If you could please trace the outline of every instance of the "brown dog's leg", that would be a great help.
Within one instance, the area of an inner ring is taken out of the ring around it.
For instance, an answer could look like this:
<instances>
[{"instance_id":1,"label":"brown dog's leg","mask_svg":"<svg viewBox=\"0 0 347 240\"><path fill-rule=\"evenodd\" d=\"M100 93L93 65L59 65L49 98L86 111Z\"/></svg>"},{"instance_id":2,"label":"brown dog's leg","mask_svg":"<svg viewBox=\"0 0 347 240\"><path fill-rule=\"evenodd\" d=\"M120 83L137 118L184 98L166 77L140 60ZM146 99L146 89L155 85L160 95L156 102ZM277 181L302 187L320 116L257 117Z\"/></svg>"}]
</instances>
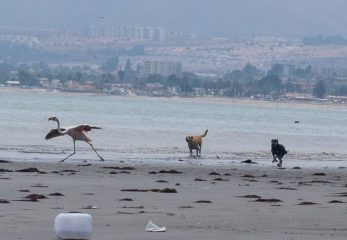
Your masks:
<instances>
[{"instance_id":1,"label":"brown dog's leg","mask_svg":"<svg viewBox=\"0 0 347 240\"><path fill-rule=\"evenodd\" d=\"M199 148L199 152L200 154L199 154L201 158L201 152L202 145L200 143Z\"/></svg>"},{"instance_id":2,"label":"brown dog's leg","mask_svg":"<svg viewBox=\"0 0 347 240\"><path fill-rule=\"evenodd\" d=\"M202 156L201 155L201 149L199 145L198 145L196 149L197 158L198 157Z\"/></svg>"}]
</instances>

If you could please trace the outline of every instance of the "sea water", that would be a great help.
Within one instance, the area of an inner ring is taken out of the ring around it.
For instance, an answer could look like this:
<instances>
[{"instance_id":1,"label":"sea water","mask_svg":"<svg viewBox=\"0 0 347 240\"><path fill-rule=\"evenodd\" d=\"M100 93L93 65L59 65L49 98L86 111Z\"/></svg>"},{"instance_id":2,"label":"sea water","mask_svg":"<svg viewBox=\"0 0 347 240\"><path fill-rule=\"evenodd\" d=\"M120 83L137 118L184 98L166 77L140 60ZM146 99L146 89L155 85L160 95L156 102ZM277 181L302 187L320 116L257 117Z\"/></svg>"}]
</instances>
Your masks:
<instances>
[{"instance_id":1,"label":"sea water","mask_svg":"<svg viewBox=\"0 0 347 240\"><path fill-rule=\"evenodd\" d=\"M62 127L75 126L84 123L102 127L100 130L91 131L88 135L93 141L94 147L107 161L138 161L148 163L155 161L175 162L189 159L189 151L185 139L186 135L200 135L208 128L208 134L203 140L202 157L195 162L235 162L249 159L271 161L270 140L277 137L290 153L285 157L294 160L330 160L343 161L347 155L347 107L315 106L291 103L287 104L270 103L266 104L235 102L223 99L219 101L204 99L132 97L124 97L84 94L48 92L13 91L1 91L0 96L0 159L26 161L30 160L41 161L59 161L73 151L73 142L69 136L58 137L47 141L43 139L50 129L57 127L56 122L48 121L48 117L56 115L59 119ZM97 157L88 144L76 141L76 154L66 161L99 161Z\"/></svg>"}]
</instances>

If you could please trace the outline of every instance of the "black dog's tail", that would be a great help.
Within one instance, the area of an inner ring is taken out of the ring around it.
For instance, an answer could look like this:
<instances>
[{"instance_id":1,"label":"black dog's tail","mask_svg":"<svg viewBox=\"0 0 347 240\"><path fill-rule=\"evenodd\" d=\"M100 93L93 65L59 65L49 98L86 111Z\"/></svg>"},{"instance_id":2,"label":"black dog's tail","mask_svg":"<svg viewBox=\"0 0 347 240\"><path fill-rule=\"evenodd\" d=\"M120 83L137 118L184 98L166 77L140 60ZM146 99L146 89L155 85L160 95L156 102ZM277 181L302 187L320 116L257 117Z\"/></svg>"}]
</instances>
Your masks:
<instances>
[{"instance_id":1,"label":"black dog's tail","mask_svg":"<svg viewBox=\"0 0 347 240\"><path fill-rule=\"evenodd\" d=\"M206 129L203 135L200 135L200 137L205 137L207 135L208 131L208 129Z\"/></svg>"}]
</instances>

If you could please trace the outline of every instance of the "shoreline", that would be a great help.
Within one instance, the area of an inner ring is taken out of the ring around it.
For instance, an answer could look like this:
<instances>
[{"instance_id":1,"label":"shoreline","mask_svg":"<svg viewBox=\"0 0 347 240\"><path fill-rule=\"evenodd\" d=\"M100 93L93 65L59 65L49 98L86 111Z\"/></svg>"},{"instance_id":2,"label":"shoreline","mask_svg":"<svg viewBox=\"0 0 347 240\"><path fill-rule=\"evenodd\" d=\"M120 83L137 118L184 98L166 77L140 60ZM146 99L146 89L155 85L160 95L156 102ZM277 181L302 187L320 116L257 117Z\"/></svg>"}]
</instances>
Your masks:
<instances>
[{"instance_id":1,"label":"shoreline","mask_svg":"<svg viewBox=\"0 0 347 240\"><path fill-rule=\"evenodd\" d=\"M104 149L100 148L99 152L105 160L104 164L111 164L124 163L131 164L158 165L176 166L195 165L215 167L233 167L243 163L243 161L250 160L256 163L258 167L273 167L271 151L230 151L226 152L210 151L206 152L200 157L190 156L185 149L179 150L175 148L171 149L165 148L160 151L157 148L150 152L121 150L117 151L108 148ZM18 163L22 162L27 163L48 163L46 164L57 163L71 152L70 148L65 149L59 147L49 148L40 148L42 145L31 145L29 146L3 146L0 150L0 160L10 161ZM311 169L338 168L347 168L347 152L325 152L289 151L283 160L283 167L289 168L299 166ZM92 150L86 147L79 146L77 153L68 160L68 162L75 163L89 162L92 163L98 163L98 158Z\"/></svg>"},{"instance_id":2,"label":"shoreline","mask_svg":"<svg viewBox=\"0 0 347 240\"><path fill-rule=\"evenodd\" d=\"M340 104L329 102L310 101L288 100L273 101L264 99L238 98L210 97L211 96L199 97L181 97L177 96L169 97L153 97L149 96L127 95L121 96L95 92L73 92L57 90L53 90L42 88L30 88L10 87L0 86L0 93L16 93L20 92L29 93L52 94L59 94L67 96L74 96L78 95L91 96L101 96L114 98L119 99L132 99L139 100L143 99L156 101L157 100L162 100L166 101L171 100L179 102L191 102L198 103L200 102L218 104L224 104L226 105L231 104L252 106L271 107L292 107L305 109L306 108L314 109L317 108L326 108L347 109L347 104Z\"/></svg>"}]
</instances>

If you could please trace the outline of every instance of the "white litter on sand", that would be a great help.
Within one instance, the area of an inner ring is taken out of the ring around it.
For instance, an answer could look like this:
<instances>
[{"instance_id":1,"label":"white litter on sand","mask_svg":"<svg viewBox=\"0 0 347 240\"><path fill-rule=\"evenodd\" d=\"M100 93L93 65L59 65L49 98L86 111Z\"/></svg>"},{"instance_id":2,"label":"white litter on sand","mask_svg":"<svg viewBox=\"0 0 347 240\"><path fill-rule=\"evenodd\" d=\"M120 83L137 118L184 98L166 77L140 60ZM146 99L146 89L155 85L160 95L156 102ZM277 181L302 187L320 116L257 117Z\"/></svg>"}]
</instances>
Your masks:
<instances>
[{"instance_id":1,"label":"white litter on sand","mask_svg":"<svg viewBox=\"0 0 347 240\"><path fill-rule=\"evenodd\" d=\"M166 227L160 227L156 225L150 220L147 224L145 230L145 231L150 232L164 232L166 231Z\"/></svg>"}]
</instances>

